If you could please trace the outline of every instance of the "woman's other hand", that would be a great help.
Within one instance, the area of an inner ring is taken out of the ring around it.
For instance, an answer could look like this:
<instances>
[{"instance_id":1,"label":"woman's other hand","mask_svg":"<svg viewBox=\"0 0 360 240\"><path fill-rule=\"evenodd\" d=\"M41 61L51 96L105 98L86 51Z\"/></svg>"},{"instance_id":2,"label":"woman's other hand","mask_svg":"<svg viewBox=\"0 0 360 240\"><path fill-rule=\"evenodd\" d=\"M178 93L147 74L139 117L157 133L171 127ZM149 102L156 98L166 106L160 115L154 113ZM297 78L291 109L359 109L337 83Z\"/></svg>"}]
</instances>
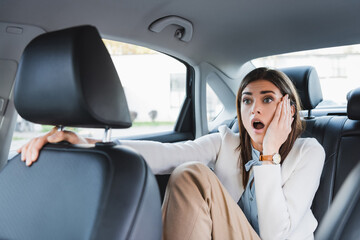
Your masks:
<instances>
[{"instance_id":1,"label":"woman's other hand","mask_svg":"<svg viewBox=\"0 0 360 240\"><path fill-rule=\"evenodd\" d=\"M294 111L293 106L290 105L290 100L286 94L278 104L273 118L268 128L263 141L263 155L272 155L279 152L280 147L286 140L291 131L291 125L293 121L293 117Z\"/></svg>"},{"instance_id":2,"label":"woman's other hand","mask_svg":"<svg viewBox=\"0 0 360 240\"><path fill-rule=\"evenodd\" d=\"M58 127L54 127L51 131L44 135L34 138L17 150L18 153L21 153L21 160L25 162L27 166L30 166L38 159L40 150L42 149L45 144L50 143L55 143L63 141L66 141L73 144L93 143L97 141L93 140L87 139L81 137L75 133L70 131L58 131Z\"/></svg>"}]
</instances>

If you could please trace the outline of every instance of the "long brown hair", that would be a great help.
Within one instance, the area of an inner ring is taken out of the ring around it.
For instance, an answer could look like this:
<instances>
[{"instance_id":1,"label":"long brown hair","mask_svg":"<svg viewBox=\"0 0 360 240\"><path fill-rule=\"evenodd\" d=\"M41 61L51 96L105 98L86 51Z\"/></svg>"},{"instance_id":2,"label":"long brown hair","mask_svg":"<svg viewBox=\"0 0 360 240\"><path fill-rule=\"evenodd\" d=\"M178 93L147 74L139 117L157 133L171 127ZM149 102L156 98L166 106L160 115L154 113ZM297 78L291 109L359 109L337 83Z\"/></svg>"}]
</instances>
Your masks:
<instances>
[{"instance_id":1,"label":"long brown hair","mask_svg":"<svg viewBox=\"0 0 360 240\"><path fill-rule=\"evenodd\" d=\"M239 161L239 165L241 169L242 175L243 185L245 189L249 178L249 173L245 169L245 164L252 158L251 141L250 137L245 128L242 121L241 114L241 97L243 91L249 83L259 80L263 79L268 81L274 84L280 91L283 96L288 93L291 105L295 107L294 120L291 126L291 131L287 139L280 148L279 153L282 159L281 163L283 162L293 146L295 141L300 135L304 129L303 124L300 119L299 111L301 110L301 106L300 99L294 86L290 79L283 73L279 71L262 67L253 70L245 76L241 83L238 91L236 100L238 124L239 124L239 131L240 143L237 149L240 151Z\"/></svg>"}]
</instances>

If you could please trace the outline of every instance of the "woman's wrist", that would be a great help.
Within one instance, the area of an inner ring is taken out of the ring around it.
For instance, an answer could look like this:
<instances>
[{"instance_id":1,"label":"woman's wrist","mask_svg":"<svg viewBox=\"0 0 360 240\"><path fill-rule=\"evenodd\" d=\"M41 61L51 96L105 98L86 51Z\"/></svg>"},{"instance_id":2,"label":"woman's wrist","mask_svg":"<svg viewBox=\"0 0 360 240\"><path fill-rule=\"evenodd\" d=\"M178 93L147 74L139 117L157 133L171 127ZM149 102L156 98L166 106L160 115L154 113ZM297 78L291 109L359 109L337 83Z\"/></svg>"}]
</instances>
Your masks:
<instances>
[{"instance_id":1,"label":"woman's wrist","mask_svg":"<svg viewBox=\"0 0 360 240\"><path fill-rule=\"evenodd\" d=\"M262 165L273 165L275 164L271 161L262 161Z\"/></svg>"},{"instance_id":2,"label":"woman's wrist","mask_svg":"<svg viewBox=\"0 0 360 240\"><path fill-rule=\"evenodd\" d=\"M262 156L263 155L273 155L277 153L279 153L279 151L280 147L276 146L277 144L276 145L272 144L266 144L266 142L263 146Z\"/></svg>"},{"instance_id":3,"label":"woman's wrist","mask_svg":"<svg viewBox=\"0 0 360 240\"><path fill-rule=\"evenodd\" d=\"M269 149L271 150L264 150L262 153L262 155L273 155L280 152L278 151L280 150L273 149Z\"/></svg>"},{"instance_id":4,"label":"woman's wrist","mask_svg":"<svg viewBox=\"0 0 360 240\"><path fill-rule=\"evenodd\" d=\"M88 144L96 144L98 142L102 142L100 140L89 138L85 138L85 140L86 140Z\"/></svg>"}]
</instances>

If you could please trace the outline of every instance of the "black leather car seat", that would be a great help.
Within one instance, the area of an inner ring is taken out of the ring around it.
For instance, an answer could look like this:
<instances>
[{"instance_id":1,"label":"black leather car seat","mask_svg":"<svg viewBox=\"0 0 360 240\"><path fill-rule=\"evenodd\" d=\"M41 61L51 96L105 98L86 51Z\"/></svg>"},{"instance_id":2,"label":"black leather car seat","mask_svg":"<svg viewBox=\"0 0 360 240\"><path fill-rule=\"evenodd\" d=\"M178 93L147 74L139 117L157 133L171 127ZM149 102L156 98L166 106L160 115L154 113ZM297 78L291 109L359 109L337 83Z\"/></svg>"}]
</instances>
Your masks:
<instances>
[{"instance_id":1,"label":"black leather car seat","mask_svg":"<svg viewBox=\"0 0 360 240\"><path fill-rule=\"evenodd\" d=\"M315 237L316 240L350 240L359 239L360 235L360 230L359 226L360 216L360 163L358 163L354 169L350 173L341 187L332 204L329 210L325 215L323 220L317 230Z\"/></svg>"},{"instance_id":2,"label":"black leather car seat","mask_svg":"<svg viewBox=\"0 0 360 240\"><path fill-rule=\"evenodd\" d=\"M358 225L360 220L360 147L360 87L351 91L348 95L347 112L348 114L343 125L339 136L336 159L336 168L334 172L333 195L334 199L324 217L316 233L316 239L322 240L323 239L342 239L347 240L358 239L360 235L360 229Z\"/></svg>"},{"instance_id":3,"label":"black leather car seat","mask_svg":"<svg viewBox=\"0 0 360 240\"><path fill-rule=\"evenodd\" d=\"M76 146L65 143L49 144L41 151L38 161L28 168L20 160L20 156L13 157L0 173L0 239L161 239L161 202L156 179L142 157L131 149L123 146L116 146L110 142L105 142L94 145L84 146ZM44 34L36 38L26 47L18 70L15 89L15 106L22 117L35 123L76 127L117 128L129 127L131 123L124 92L114 66L97 30L89 25Z\"/></svg>"}]
</instances>

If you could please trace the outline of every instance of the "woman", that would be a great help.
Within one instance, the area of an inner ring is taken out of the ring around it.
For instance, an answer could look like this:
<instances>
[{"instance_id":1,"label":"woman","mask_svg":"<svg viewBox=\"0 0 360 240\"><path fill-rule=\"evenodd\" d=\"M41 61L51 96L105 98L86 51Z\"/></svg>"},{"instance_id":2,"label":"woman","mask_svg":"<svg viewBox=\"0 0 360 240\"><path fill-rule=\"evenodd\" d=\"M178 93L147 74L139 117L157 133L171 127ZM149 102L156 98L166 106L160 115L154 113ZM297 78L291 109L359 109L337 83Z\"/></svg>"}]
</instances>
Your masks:
<instances>
[{"instance_id":1,"label":"woman","mask_svg":"<svg viewBox=\"0 0 360 240\"><path fill-rule=\"evenodd\" d=\"M263 239L313 239L313 233L317 226L317 222L310 209L315 194L318 187L325 157L324 148L313 138L299 138L302 131L302 127L299 115L300 105L299 98L294 87L288 77L278 71L265 68L258 68L246 75L240 85L237 96L237 111L240 133L235 135L225 126L219 127L219 133L207 135L192 141L171 144L146 141L121 141L122 145L127 145L139 151L144 157L155 174L172 173L167 189L163 206L163 239L259 239L259 235ZM22 159L29 166L37 159L40 149L48 142L57 142L65 140L75 144L82 143L93 143L97 140L83 138L71 132L59 132L54 129L47 134L32 140L17 151L22 154Z\"/></svg>"}]
</instances>

